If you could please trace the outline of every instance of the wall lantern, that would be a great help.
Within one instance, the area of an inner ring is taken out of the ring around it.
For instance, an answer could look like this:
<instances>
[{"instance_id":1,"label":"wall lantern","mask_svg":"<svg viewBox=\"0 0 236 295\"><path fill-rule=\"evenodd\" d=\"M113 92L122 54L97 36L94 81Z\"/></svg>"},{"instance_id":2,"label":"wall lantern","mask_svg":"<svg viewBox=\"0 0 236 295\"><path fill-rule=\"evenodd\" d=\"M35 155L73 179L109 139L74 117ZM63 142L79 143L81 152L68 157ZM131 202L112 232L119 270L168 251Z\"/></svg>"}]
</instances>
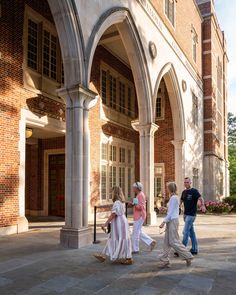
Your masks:
<instances>
[{"instance_id":1,"label":"wall lantern","mask_svg":"<svg viewBox=\"0 0 236 295\"><path fill-rule=\"evenodd\" d=\"M31 128L26 127L25 135L26 139L31 137L33 133L33 129Z\"/></svg>"}]
</instances>

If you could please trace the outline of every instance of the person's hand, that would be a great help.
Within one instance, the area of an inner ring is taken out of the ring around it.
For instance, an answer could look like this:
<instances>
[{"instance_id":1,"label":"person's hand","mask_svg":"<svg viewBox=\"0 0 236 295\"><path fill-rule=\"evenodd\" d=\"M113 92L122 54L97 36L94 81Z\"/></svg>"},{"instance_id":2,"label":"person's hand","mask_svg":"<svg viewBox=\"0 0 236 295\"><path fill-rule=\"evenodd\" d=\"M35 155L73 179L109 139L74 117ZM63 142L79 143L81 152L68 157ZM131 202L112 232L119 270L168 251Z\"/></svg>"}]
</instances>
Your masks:
<instances>
[{"instance_id":1,"label":"person's hand","mask_svg":"<svg viewBox=\"0 0 236 295\"><path fill-rule=\"evenodd\" d=\"M106 229L107 225L105 224L104 223L101 227L104 232L106 231Z\"/></svg>"},{"instance_id":2,"label":"person's hand","mask_svg":"<svg viewBox=\"0 0 236 295\"><path fill-rule=\"evenodd\" d=\"M159 228L163 228L165 225L165 223L163 221L162 223L159 227Z\"/></svg>"},{"instance_id":3,"label":"person's hand","mask_svg":"<svg viewBox=\"0 0 236 295\"><path fill-rule=\"evenodd\" d=\"M203 213L207 213L205 212L207 211L205 206L203 205L202 204L201 208L200 208Z\"/></svg>"}]
</instances>

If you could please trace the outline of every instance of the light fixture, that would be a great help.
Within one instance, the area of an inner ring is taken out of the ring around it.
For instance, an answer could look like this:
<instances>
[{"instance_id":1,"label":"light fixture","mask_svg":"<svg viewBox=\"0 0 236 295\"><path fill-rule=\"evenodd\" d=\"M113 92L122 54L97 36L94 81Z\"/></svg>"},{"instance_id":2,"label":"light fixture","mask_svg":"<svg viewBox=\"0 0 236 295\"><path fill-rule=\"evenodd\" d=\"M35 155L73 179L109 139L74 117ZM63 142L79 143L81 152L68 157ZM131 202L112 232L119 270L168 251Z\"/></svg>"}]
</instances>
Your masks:
<instances>
[{"instance_id":1,"label":"light fixture","mask_svg":"<svg viewBox=\"0 0 236 295\"><path fill-rule=\"evenodd\" d=\"M31 137L33 133L33 129L31 128L26 127L25 136L27 138Z\"/></svg>"}]
</instances>

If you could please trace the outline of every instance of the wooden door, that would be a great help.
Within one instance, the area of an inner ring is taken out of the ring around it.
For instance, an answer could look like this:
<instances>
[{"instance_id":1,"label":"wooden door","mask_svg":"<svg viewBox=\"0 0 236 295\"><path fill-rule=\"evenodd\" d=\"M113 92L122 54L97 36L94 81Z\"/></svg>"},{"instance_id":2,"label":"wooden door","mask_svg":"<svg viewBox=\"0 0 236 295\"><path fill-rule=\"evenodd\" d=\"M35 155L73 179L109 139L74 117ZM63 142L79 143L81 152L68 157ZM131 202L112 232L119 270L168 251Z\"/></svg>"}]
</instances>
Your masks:
<instances>
[{"instance_id":1,"label":"wooden door","mask_svg":"<svg viewBox=\"0 0 236 295\"><path fill-rule=\"evenodd\" d=\"M57 154L55 155L49 155L49 215L60 216L65 216L65 155L63 154Z\"/></svg>"}]
</instances>

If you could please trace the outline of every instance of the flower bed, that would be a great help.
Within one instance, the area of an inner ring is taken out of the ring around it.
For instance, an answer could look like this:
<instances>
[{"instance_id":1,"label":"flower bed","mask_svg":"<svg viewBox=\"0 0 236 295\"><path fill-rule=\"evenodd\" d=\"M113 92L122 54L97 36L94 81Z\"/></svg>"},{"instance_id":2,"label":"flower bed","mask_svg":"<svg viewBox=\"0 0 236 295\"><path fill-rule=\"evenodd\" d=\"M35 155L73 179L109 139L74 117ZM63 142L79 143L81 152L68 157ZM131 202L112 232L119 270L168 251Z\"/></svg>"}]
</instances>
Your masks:
<instances>
[{"instance_id":1,"label":"flower bed","mask_svg":"<svg viewBox=\"0 0 236 295\"><path fill-rule=\"evenodd\" d=\"M208 203L207 201L205 205L207 210L210 213L229 213L233 210L234 206L233 205L229 205L228 203L220 201L216 202L217 201L209 201Z\"/></svg>"}]
</instances>

